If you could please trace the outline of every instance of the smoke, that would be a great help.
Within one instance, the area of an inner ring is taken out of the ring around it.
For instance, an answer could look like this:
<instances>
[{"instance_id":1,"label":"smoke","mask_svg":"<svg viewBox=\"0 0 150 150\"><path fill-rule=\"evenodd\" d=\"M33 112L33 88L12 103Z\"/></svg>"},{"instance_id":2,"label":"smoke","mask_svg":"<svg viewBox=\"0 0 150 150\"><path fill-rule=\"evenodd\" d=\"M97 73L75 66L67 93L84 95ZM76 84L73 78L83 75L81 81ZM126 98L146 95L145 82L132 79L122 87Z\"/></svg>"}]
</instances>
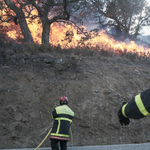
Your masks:
<instances>
[{"instance_id":1,"label":"smoke","mask_svg":"<svg viewBox=\"0 0 150 150\"><path fill-rule=\"evenodd\" d=\"M139 35L138 38L139 39L143 42L148 44L150 47L150 35L146 35L146 36Z\"/></svg>"}]
</instances>

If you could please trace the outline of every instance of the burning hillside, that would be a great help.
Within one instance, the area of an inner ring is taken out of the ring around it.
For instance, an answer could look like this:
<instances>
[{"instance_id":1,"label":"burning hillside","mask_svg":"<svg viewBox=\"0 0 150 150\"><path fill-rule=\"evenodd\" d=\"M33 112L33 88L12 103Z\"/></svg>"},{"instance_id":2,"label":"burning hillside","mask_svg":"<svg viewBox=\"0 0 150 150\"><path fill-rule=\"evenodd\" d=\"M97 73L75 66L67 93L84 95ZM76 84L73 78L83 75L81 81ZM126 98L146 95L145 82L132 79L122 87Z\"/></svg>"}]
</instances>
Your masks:
<instances>
[{"instance_id":1,"label":"burning hillside","mask_svg":"<svg viewBox=\"0 0 150 150\"><path fill-rule=\"evenodd\" d=\"M57 23L53 23L51 26L49 38L50 40L50 44L53 46L59 46L63 49L66 49L80 47L82 48L87 47L94 50L95 49L103 50L112 51L119 54L123 52L126 52L137 53L140 55L145 55L149 57L149 54L150 48L145 47L143 46L139 46L133 41L128 42L128 43L116 41L115 39L111 37L103 30L99 32L88 32L86 31L86 27L82 26L80 31L79 29L79 32L78 29L72 25L71 24ZM32 23L28 20L28 25L35 43L40 44L41 44L41 42L42 30L41 25L38 20L36 20ZM18 25L7 24L7 30L5 31L8 37L13 38L11 39L18 41L21 37L22 39L21 31Z\"/></svg>"}]
</instances>

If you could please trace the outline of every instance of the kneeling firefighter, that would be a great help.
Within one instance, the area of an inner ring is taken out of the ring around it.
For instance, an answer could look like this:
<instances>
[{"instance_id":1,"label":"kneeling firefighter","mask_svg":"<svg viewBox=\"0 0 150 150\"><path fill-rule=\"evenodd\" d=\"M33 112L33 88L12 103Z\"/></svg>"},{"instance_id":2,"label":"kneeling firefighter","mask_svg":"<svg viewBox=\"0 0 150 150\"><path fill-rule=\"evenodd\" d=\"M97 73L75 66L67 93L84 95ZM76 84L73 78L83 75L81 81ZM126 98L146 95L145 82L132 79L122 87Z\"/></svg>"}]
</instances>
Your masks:
<instances>
[{"instance_id":1,"label":"kneeling firefighter","mask_svg":"<svg viewBox=\"0 0 150 150\"><path fill-rule=\"evenodd\" d=\"M118 118L121 125L128 125L130 122L129 118L134 119L140 119L149 115L150 113L150 89L148 89L144 91L140 94L139 94L132 98L132 100L127 103L125 102L124 101L121 107L118 112Z\"/></svg>"},{"instance_id":2,"label":"kneeling firefighter","mask_svg":"<svg viewBox=\"0 0 150 150\"><path fill-rule=\"evenodd\" d=\"M52 150L59 150L58 142L60 142L60 144L61 150L67 150L67 142L69 138L69 132L73 117L74 117L74 112L67 106L68 104L68 98L64 96L60 98L60 106L57 106L54 111L53 111L51 115L52 119L54 119L54 122L52 130L50 135L51 145Z\"/></svg>"}]
</instances>

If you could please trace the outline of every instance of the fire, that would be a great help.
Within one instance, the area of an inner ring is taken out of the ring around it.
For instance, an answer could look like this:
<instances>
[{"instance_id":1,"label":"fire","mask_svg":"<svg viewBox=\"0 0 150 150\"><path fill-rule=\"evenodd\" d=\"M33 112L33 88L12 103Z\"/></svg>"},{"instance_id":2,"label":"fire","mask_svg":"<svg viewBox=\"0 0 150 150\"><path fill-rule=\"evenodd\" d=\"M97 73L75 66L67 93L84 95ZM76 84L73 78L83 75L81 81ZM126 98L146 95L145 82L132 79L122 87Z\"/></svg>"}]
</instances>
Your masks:
<instances>
[{"instance_id":1,"label":"fire","mask_svg":"<svg viewBox=\"0 0 150 150\"><path fill-rule=\"evenodd\" d=\"M53 23L50 28L50 44L54 46L59 46L63 49L66 49L79 47L83 48L84 47L88 47L92 49L93 50L97 48L100 50L102 49L105 50L110 51L114 51L115 53L125 52L123 51L134 53L138 53L139 55L143 55L144 52L146 56L149 53L150 49L143 46L139 46L133 41L127 42L129 43L115 41L112 37L108 36L104 30L100 31L96 36L94 36L94 32L86 33L86 37L83 33L77 31L77 28L72 26L72 25L60 23ZM35 43L41 44L42 28L41 24L38 19L35 19L34 23L27 20L28 24L30 30ZM13 30L11 30L7 32L7 34L8 36L15 40L17 40L17 33ZM82 28L86 29L83 25Z\"/></svg>"},{"instance_id":2,"label":"fire","mask_svg":"<svg viewBox=\"0 0 150 150\"><path fill-rule=\"evenodd\" d=\"M15 35L17 35L15 30L11 31L9 31L8 30L7 35L9 35L9 37L15 40L17 39L17 36Z\"/></svg>"},{"instance_id":3,"label":"fire","mask_svg":"<svg viewBox=\"0 0 150 150\"><path fill-rule=\"evenodd\" d=\"M81 35L79 34L77 34L77 32L75 28L74 28L70 25L63 25L62 27L58 24L57 23L53 23L51 26L50 39L50 43L55 46L59 46L58 45L63 49L64 48L73 48L77 47L79 42L81 38Z\"/></svg>"},{"instance_id":4,"label":"fire","mask_svg":"<svg viewBox=\"0 0 150 150\"><path fill-rule=\"evenodd\" d=\"M87 46L93 49L97 48L109 51L113 51L117 53L119 51L125 52L123 51L134 53L138 53L139 55L142 53L148 53L150 50L150 49L143 46L139 46L133 41L127 42L129 43L115 41L114 38L108 36L104 30L100 31L96 36L92 36L92 32L89 36L91 38L86 37L82 34L77 34L77 30L71 26L69 25L67 25L64 27L57 26L59 25L55 23L51 26L50 43L53 45L58 46L58 45L62 48L75 48L78 46L83 47L87 47ZM66 40L66 34L69 30L70 31L70 35L68 35L68 37L70 36L70 42L68 38Z\"/></svg>"},{"instance_id":5,"label":"fire","mask_svg":"<svg viewBox=\"0 0 150 150\"><path fill-rule=\"evenodd\" d=\"M36 19L35 18L34 23L29 23L29 20L27 19L29 30L30 28L31 34L35 43L41 44L42 43L41 39L42 35L42 30L41 25L42 24L38 23L38 19Z\"/></svg>"},{"instance_id":6,"label":"fire","mask_svg":"<svg viewBox=\"0 0 150 150\"><path fill-rule=\"evenodd\" d=\"M107 35L104 30L100 31L95 37L95 32L86 33L86 35L84 34L75 27L69 24L59 23L53 23L50 28L50 34L49 38L50 40L50 44L54 46L59 46L63 49L67 49L71 48L82 47L80 48L88 47L93 50L97 48L101 51L101 49L109 51L113 51L117 53L124 52L124 51L133 53L137 53L140 55L144 55L142 54L148 55L150 48L147 48L143 46L139 46L133 41L127 42L129 43L115 41L115 39ZM41 24L39 19L37 18L33 20L27 19L28 26L31 32L31 34L35 43L41 44L42 43L41 39L42 35L42 24ZM9 38L11 38L17 42L19 38L20 39L24 39L21 33L21 28L20 30L19 25L15 25L12 21L11 23L3 23L5 35L6 33ZM33 16L37 14L37 10L31 11ZM0 14L1 12L5 18L5 11L1 11ZM13 11L12 11L8 8L11 14L15 15ZM86 31L86 27L82 26L82 28ZM16 6L20 7L20 4Z\"/></svg>"}]
</instances>

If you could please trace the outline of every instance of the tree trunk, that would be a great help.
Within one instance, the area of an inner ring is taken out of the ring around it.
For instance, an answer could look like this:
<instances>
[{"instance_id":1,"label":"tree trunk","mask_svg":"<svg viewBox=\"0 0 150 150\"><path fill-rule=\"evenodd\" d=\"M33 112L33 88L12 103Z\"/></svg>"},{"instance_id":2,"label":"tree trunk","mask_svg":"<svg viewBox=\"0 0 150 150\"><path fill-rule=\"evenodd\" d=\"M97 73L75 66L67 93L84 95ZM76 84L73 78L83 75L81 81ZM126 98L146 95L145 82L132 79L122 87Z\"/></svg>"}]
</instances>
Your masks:
<instances>
[{"instance_id":1,"label":"tree trunk","mask_svg":"<svg viewBox=\"0 0 150 150\"><path fill-rule=\"evenodd\" d=\"M42 44L49 44L49 39L50 29L50 25L48 20L47 19L46 17L45 19L41 19L43 20L42 23L43 28L42 37Z\"/></svg>"},{"instance_id":2,"label":"tree trunk","mask_svg":"<svg viewBox=\"0 0 150 150\"><path fill-rule=\"evenodd\" d=\"M29 29L26 21L25 18L24 14L20 15L19 15L18 19L19 17L19 22L22 33L24 37L24 41L30 43L34 43L33 40L32 35L31 37L31 33Z\"/></svg>"},{"instance_id":3,"label":"tree trunk","mask_svg":"<svg viewBox=\"0 0 150 150\"><path fill-rule=\"evenodd\" d=\"M22 33L24 37L24 41L29 43L33 43L33 39L31 35L31 33L28 27L25 17L24 13L21 9L21 8L18 7L14 4L16 3L14 3L9 0L4 0L6 5L15 12L17 17L19 21L19 23Z\"/></svg>"}]
</instances>

